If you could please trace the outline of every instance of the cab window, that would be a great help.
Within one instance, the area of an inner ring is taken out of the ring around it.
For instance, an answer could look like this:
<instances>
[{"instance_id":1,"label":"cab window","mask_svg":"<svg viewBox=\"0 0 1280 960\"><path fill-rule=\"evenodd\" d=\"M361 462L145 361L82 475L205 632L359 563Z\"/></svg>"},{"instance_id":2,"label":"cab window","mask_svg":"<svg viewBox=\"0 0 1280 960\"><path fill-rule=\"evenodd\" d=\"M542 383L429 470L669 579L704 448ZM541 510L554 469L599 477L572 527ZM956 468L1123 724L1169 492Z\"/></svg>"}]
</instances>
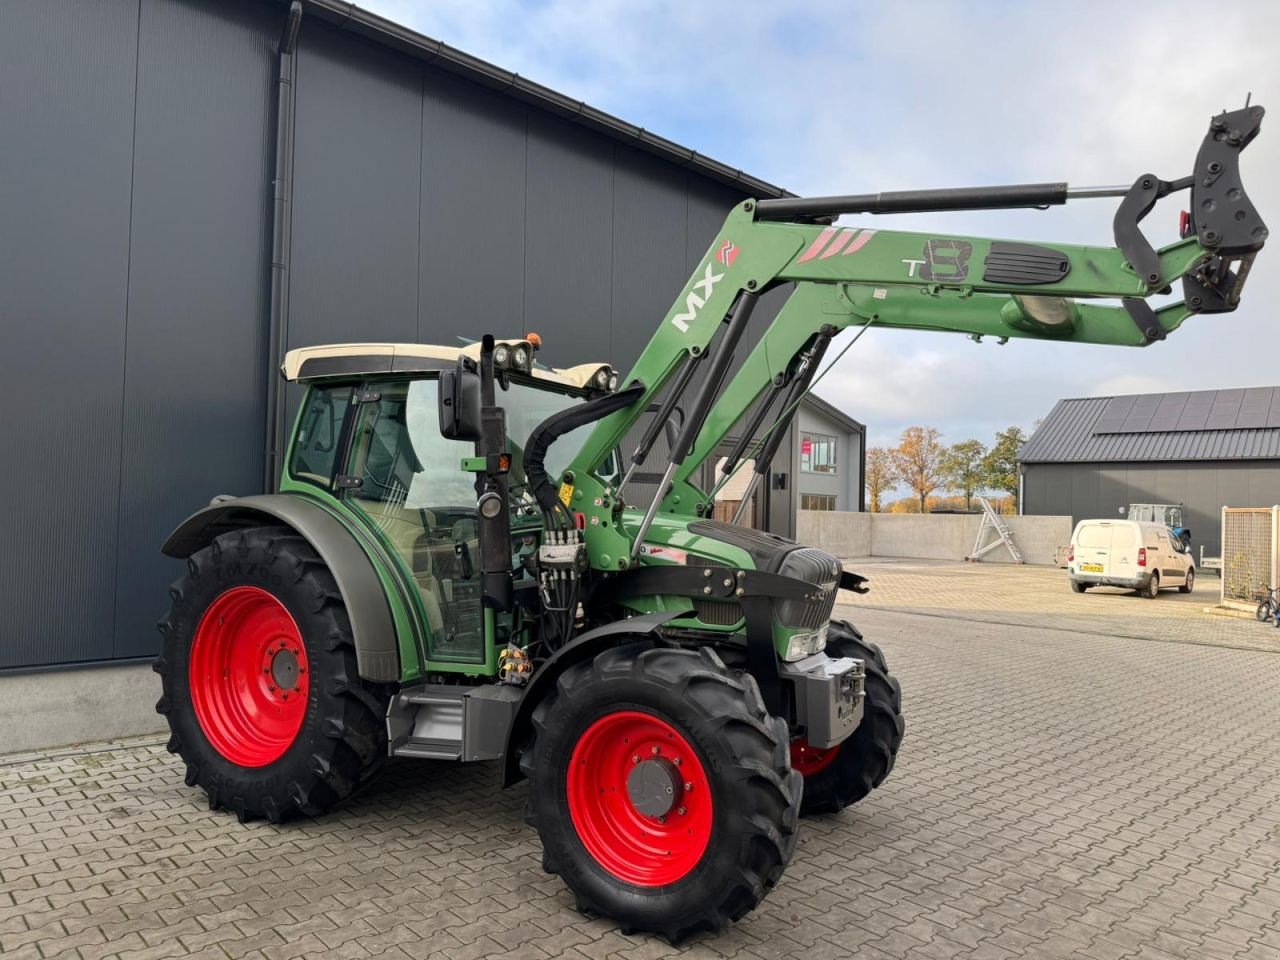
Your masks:
<instances>
[{"instance_id":1,"label":"cab window","mask_svg":"<svg viewBox=\"0 0 1280 960\"><path fill-rule=\"evenodd\" d=\"M300 413L289 466L290 476L330 489L337 464L343 423L351 402L353 386L309 387Z\"/></svg>"}]
</instances>

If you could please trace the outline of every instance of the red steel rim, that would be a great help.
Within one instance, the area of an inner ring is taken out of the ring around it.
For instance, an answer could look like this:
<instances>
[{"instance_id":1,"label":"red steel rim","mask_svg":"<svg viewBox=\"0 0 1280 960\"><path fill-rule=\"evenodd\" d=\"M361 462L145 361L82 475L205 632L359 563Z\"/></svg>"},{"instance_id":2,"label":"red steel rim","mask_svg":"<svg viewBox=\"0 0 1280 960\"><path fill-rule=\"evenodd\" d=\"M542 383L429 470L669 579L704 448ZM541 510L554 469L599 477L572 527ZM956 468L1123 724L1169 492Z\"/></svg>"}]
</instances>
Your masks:
<instances>
[{"instance_id":1,"label":"red steel rim","mask_svg":"<svg viewBox=\"0 0 1280 960\"><path fill-rule=\"evenodd\" d=\"M608 872L623 882L642 887L664 886L680 880L696 867L709 845L713 824L713 805L709 780L694 747L672 725L650 714L637 711L617 711L595 720L579 738L571 756L567 776L567 797L571 821L587 852ZM658 760L675 772L678 783L670 811L662 817L644 815L633 805L628 790L628 778L639 763Z\"/></svg>"},{"instance_id":2,"label":"red steel rim","mask_svg":"<svg viewBox=\"0 0 1280 960\"><path fill-rule=\"evenodd\" d=\"M833 763L840 750L840 745L828 748L816 748L809 745L807 739L802 737L791 742L790 749L792 768L798 771L805 777L810 777L824 770Z\"/></svg>"},{"instance_id":3,"label":"red steel rim","mask_svg":"<svg viewBox=\"0 0 1280 960\"><path fill-rule=\"evenodd\" d=\"M306 713L310 675L306 649L295 621L280 601L266 590L251 585L228 588L210 604L197 627L190 654L189 683L195 716L208 742L227 760L244 767L262 767L279 759L295 741Z\"/></svg>"}]
</instances>

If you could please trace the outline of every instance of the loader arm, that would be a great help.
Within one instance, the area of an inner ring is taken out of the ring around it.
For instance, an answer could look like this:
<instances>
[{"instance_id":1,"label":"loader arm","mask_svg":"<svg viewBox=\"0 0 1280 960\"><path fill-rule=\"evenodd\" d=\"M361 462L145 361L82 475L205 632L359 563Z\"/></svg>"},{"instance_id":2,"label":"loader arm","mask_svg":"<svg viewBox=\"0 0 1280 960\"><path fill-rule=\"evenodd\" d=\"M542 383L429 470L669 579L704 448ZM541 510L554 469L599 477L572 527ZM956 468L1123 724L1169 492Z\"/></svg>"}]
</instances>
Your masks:
<instances>
[{"instance_id":1,"label":"loader arm","mask_svg":"<svg viewBox=\"0 0 1280 960\"><path fill-rule=\"evenodd\" d=\"M816 372L830 338L852 325L925 330L1007 339L1021 338L1142 347L1165 338L1193 314L1230 312L1236 308L1249 270L1268 233L1240 180L1238 154L1257 136L1264 110L1258 105L1214 116L1191 175L1171 182L1145 173L1129 187L1071 189L1064 183L743 202L735 208L623 384L644 388L632 405L600 421L565 476L560 495L590 522L588 541L593 566L626 570L657 511L700 516L709 507L706 495L688 482L694 471L753 407L750 429L786 416ZM1050 206L1105 195L1119 197L1112 247L1038 243L834 225L840 214ZM659 492L640 523L621 517L628 481L678 401L684 420ZM1138 225L1160 198L1189 188L1191 214L1183 217L1180 239L1157 250ZM593 472L664 392L666 400L632 456L622 484L605 483ZM746 324L761 294L788 283L794 290L767 329L749 346L745 341ZM1148 298L1169 292L1180 281L1184 299L1153 310ZM730 364L750 346L745 360L730 379Z\"/></svg>"}]
</instances>

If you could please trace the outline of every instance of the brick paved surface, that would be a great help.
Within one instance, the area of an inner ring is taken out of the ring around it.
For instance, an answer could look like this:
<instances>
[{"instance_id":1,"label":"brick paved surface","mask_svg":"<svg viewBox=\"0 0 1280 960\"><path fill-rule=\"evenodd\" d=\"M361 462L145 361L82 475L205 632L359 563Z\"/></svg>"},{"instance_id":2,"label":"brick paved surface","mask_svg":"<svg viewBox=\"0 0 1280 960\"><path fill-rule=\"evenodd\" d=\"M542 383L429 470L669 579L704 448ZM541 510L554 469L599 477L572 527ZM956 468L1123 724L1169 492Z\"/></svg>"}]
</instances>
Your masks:
<instances>
[{"instance_id":1,"label":"brick paved surface","mask_svg":"<svg viewBox=\"0 0 1280 960\"><path fill-rule=\"evenodd\" d=\"M876 571L877 606L847 611L882 643L903 683L910 728L896 772L884 788L853 811L805 823L801 845L783 881L757 912L726 934L674 949L654 938L621 936L608 921L580 917L558 879L540 873L536 835L520 821L525 791L496 792L492 766L397 763L351 806L324 818L276 827L209 812L160 744L139 742L39 758L0 757L0 951L6 957L411 957L730 958L1049 958L1278 958L1280 945L1280 658L1271 652L1201 645L1222 640L1217 631L1267 627L1203 617L1194 606L1122 598L1133 610L1112 615L1112 599L1089 595L1052 629L1013 621L1028 612L1003 608L1000 595L1011 571L980 573L949 601L951 568ZM1185 644L1105 635L1114 625L1153 616L1154 605ZM913 596L919 587L935 599L926 615L883 608L897 592Z\"/></svg>"}]
</instances>

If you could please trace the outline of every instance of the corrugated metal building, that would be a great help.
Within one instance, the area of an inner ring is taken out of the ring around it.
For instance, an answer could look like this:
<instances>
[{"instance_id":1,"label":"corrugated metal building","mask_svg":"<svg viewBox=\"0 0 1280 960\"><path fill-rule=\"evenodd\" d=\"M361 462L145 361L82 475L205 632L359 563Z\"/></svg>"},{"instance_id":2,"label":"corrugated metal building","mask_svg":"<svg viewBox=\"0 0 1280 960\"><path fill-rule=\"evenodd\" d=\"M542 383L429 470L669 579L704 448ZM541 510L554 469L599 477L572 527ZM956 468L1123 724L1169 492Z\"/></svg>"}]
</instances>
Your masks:
<instances>
[{"instance_id":1,"label":"corrugated metal building","mask_svg":"<svg viewBox=\"0 0 1280 960\"><path fill-rule=\"evenodd\" d=\"M1077 520L1093 517L1116 517L1130 503L1183 503L1185 524L1192 530L1194 555L1218 556L1220 552L1220 511L1223 506L1269 506L1280 501L1280 386L1060 400L1020 452L1023 489L1023 513L1070 516Z\"/></svg>"},{"instance_id":2,"label":"corrugated metal building","mask_svg":"<svg viewBox=\"0 0 1280 960\"><path fill-rule=\"evenodd\" d=\"M154 626L177 568L157 548L174 524L216 494L261 490L294 396L270 413L280 349L335 340L408 340L455 343L460 334L540 332L548 359L559 365L608 359L625 368L637 355L733 204L747 196L778 196L780 189L337 0L306 0L292 53L279 56L289 8L278 0L5 0L0 11L0 371L9 399L1 436L15 506L0 519L0 670L149 657L158 643ZM788 531L795 511L784 487L772 515ZM752 320L758 332L776 311L777 299Z\"/></svg>"}]
</instances>

